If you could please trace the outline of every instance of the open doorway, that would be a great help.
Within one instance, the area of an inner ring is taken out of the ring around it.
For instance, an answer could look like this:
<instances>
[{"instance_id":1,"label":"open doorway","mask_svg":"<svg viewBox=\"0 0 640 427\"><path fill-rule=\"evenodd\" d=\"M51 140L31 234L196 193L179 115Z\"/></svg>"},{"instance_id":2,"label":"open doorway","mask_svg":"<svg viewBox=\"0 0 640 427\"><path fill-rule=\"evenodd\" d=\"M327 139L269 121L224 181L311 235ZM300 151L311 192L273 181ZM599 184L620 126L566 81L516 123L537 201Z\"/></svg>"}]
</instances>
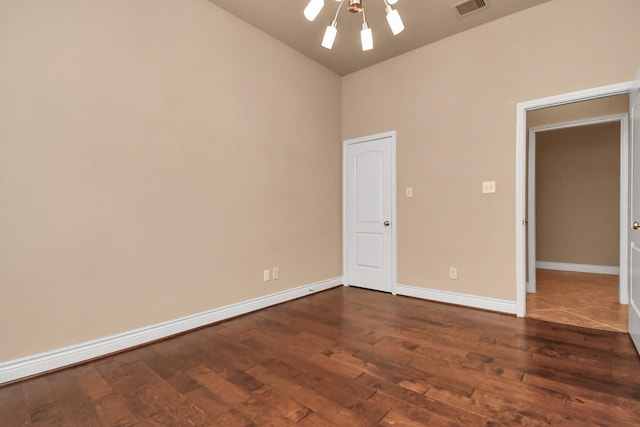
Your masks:
<instances>
[{"instance_id":1,"label":"open doorway","mask_svg":"<svg viewBox=\"0 0 640 427\"><path fill-rule=\"evenodd\" d=\"M621 303L626 303L627 287L626 227L627 197L627 183L628 143L626 139L628 96L624 94L544 110L532 111L527 117L529 129L528 154L528 260L527 307L526 316L561 323L627 333L627 306ZM574 117L596 115L600 117L578 119L561 123L539 124L570 116Z\"/></svg>"},{"instance_id":2,"label":"open doorway","mask_svg":"<svg viewBox=\"0 0 640 427\"><path fill-rule=\"evenodd\" d=\"M551 97L518 103L516 111L516 220L516 314L520 317L524 317L526 312L527 278L527 154L527 114L532 111L551 107L562 106L583 101L594 100L622 94L628 94L633 87L634 81L622 83L574 92ZM628 211L621 210L621 214L628 216ZM629 167L624 162L620 162L623 167ZM628 199L628 195L622 195L621 198ZM623 252L628 255L628 249ZM628 218L621 222L626 223ZM628 299L628 290L625 295Z\"/></svg>"}]
</instances>

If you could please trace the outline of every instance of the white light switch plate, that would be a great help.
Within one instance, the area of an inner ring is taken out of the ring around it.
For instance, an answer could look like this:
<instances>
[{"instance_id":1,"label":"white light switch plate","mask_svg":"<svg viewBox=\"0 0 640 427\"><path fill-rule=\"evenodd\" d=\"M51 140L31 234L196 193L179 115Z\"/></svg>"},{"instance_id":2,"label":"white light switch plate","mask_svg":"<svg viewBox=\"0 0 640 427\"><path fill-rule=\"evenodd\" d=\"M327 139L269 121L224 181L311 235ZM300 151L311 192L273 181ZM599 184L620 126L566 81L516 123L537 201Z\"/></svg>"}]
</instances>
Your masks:
<instances>
[{"instance_id":1,"label":"white light switch plate","mask_svg":"<svg viewBox=\"0 0 640 427\"><path fill-rule=\"evenodd\" d=\"M482 193L495 193L496 191L496 182L494 181L483 181L482 186Z\"/></svg>"},{"instance_id":2,"label":"white light switch plate","mask_svg":"<svg viewBox=\"0 0 640 427\"><path fill-rule=\"evenodd\" d=\"M409 187L411 186L407 187L406 188L406 197L408 198L412 198L413 196L413 187Z\"/></svg>"}]
</instances>

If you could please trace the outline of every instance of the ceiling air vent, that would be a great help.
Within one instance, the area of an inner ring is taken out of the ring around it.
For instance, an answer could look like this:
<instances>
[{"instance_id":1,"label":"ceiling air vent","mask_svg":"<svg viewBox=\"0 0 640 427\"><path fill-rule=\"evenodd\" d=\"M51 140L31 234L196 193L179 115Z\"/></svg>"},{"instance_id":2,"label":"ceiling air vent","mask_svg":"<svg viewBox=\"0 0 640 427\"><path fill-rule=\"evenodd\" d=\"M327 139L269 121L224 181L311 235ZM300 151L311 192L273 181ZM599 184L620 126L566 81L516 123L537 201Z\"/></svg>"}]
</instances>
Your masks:
<instances>
[{"instance_id":1,"label":"ceiling air vent","mask_svg":"<svg viewBox=\"0 0 640 427\"><path fill-rule=\"evenodd\" d=\"M462 2L451 6L456 9L460 17L464 16L477 11L487 6L486 0L466 0Z\"/></svg>"}]
</instances>

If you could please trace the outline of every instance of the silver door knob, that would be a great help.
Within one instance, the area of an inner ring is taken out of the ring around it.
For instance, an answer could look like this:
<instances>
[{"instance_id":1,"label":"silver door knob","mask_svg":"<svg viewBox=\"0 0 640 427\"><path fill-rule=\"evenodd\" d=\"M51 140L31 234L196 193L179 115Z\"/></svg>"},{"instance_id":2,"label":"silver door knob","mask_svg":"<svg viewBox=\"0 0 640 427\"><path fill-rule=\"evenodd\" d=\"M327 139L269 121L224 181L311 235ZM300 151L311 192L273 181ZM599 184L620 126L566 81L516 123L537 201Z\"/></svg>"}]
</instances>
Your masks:
<instances>
[{"instance_id":1,"label":"silver door knob","mask_svg":"<svg viewBox=\"0 0 640 427\"><path fill-rule=\"evenodd\" d=\"M632 226L633 229L636 230L640 229L640 222L636 221L633 221Z\"/></svg>"},{"instance_id":2,"label":"silver door knob","mask_svg":"<svg viewBox=\"0 0 640 427\"><path fill-rule=\"evenodd\" d=\"M386 220L388 221L386 221L382 224L384 224L384 226L388 226L390 225L390 221ZM638 226L640 227L640 223Z\"/></svg>"}]
</instances>

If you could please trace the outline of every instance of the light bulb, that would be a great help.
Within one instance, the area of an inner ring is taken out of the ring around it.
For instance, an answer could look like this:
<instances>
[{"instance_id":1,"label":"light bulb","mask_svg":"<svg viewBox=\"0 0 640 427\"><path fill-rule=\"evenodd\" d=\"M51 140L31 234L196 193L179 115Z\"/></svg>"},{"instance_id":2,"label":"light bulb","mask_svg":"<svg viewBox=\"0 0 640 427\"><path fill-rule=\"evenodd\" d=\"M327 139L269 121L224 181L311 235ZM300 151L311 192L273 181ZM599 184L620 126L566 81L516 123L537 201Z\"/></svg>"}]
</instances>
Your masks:
<instances>
[{"instance_id":1,"label":"light bulb","mask_svg":"<svg viewBox=\"0 0 640 427\"><path fill-rule=\"evenodd\" d=\"M361 36L362 51L366 51L371 50L373 47L373 42L372 31L365 22L362 25Z\"/></svg>"},{"instance_id":2,"label":"light bulb","mask_svg":"<svg viewBox=\"0 0 640 427\"><path fill-rule=\"evenodd\" d=\"M310 1L304 11L304 15L308 21L314 21L322 9L324 5L324 0L310 0Z\"/></svg>"},{"instance_id":3,"label":"light bulb","mask_svg":"<svg viewBox=\"0 0 640 427\"><path fill-rule=\"evenodd\" d=\"M397 10L392 9L390 6L387 6L387 13L386 17L389 25L393 34L393 35L397 35L405 29L403 22Z\"/></svg>"},{"instance_id":4,"label":"light bulb","mask_svg":"<svg viewBox=\"0 0 640 427\"><path fill-rule=\"evenodd\" d=\"M328 49L332 49L336 36L337 32L337 22L334 20L330 26L327 26L324 35L321 46Z\"/></svg>"}]
</instances>

